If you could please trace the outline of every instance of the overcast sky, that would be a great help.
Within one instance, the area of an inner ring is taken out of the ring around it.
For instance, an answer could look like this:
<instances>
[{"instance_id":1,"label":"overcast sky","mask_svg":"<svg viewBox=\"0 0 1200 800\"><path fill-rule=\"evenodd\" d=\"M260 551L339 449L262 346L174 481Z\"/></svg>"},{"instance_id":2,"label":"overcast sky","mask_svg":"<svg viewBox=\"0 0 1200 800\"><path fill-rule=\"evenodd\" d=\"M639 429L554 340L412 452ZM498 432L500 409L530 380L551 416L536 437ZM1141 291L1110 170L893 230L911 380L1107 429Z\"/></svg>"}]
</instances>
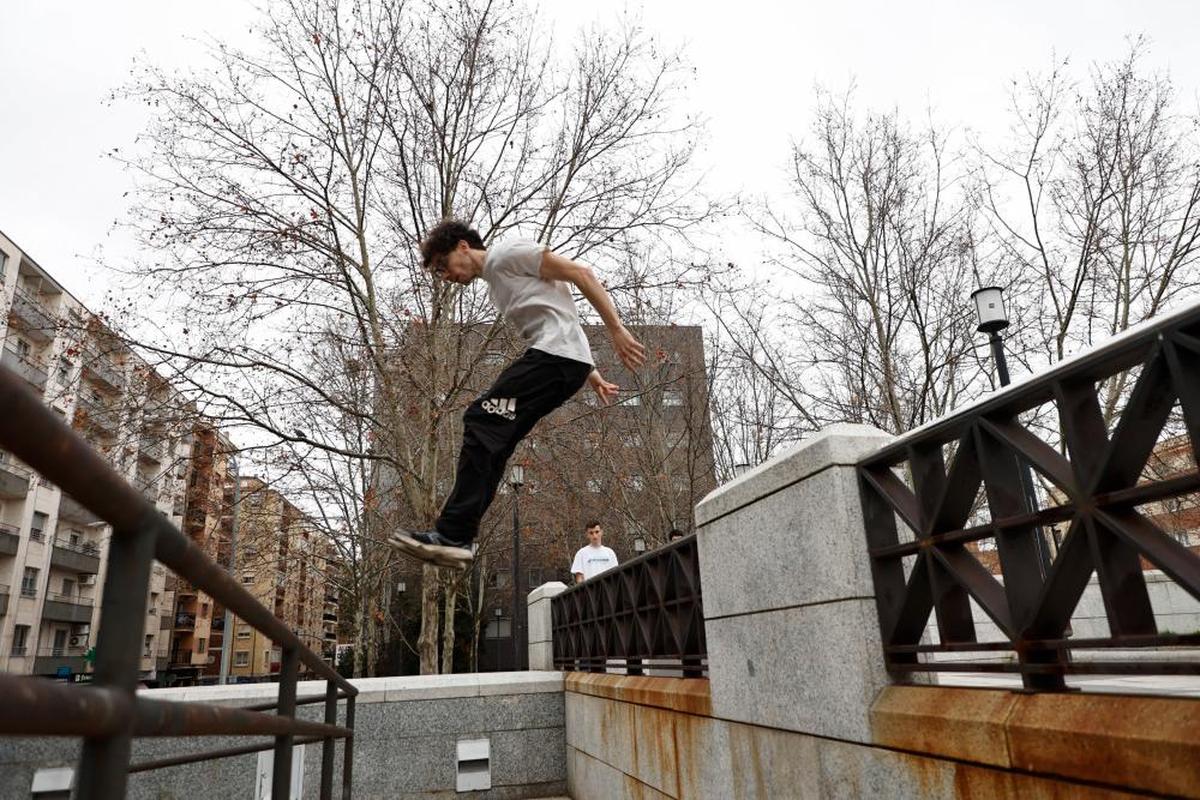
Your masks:
<instances>
[{"instance_id":1,"label":"overcast sky","mask_svg":"<svg viewBox=\"0 0 1200 800\"><path fill-rule=\"evenodd\" d=\"M1025 72L1046 70L1055 55L1070 58L1081 76L1090 62L1121 57L1129 35L1145 34L1153 43L1148 66L1169 70L1185 106L1195 108L1200 87L1200 57L1194 48L1200 5L1188 0L1090 0L1086 2L1055 0L804 2L653 0L644 7L632 2L549 0L539 7L565 43L579 24L639 8L645 24L668 44L683 45L698 74L690 104L708 118L710 136L703 163L718 191L771 192L776 185L792 138L804 135L817 83L839 91L853 79L861 103L877 108L896 108L916 119L930 106L942 123L973 130L985 138L1003 135L1009 81ZM3 0L0 4L0 228L84 301L93 304L103 293L106 278L92 266L99 247L118 257L127 243L109 237L110 226L120 214L130 178L101 154L114 147L129 147L145 120L141 108L105 105L106 96L126 79L134 56L169 65L185 65L202 57L197 40L207 36L242 44L257 15L252 4L241 0L190 2L113 0L103 3ZM757 243L743 240L730 244L737 258L752 258Z\"/></svg>"}]
</instances>

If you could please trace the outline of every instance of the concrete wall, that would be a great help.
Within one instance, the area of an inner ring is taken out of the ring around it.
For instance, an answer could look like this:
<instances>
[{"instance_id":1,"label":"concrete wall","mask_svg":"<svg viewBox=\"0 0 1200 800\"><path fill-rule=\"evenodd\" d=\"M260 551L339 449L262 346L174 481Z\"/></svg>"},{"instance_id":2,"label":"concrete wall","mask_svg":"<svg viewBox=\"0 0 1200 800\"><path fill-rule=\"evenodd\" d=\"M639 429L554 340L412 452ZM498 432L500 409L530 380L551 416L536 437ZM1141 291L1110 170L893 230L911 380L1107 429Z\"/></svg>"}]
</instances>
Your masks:
<instances>
[{"instance_id":1,"label":"concrete wall","mask_svg":"<svg viewBox=\"0 0 1200 800\"><path fill-rule=\"evenodd\" d=\"M936 800L943 798L1126 798L1156 796L1200 797L1200 747L1193 733L1200 728L1200 701L1165 698L1097 698L1085 695L1026 695L1011 691L897 686L882 692L870 712L871 740L862 743L715 718L705 681L576 674L568 675L566 689L568 790L574 800L697 798L742 800L874 798Z\"/></svg>"},{"instance_id":2,"label":"concrete wall","mask_svg":"<svg viewBox=\"0 0 1200 800\"><path fill-rule=\"evenodd\" d=\"M1179 794L1200 793L1200 750L1188 730L1200 729L1200 700L1160 698L1138 704L1080 694L1069 709L1056 704L1059 696L1021 697L1005 690L967 690L936 687L891 687L884 669L856 475L856 462L889 440L882 432L862 426L835 426L713 492L696 509L710 680L572 674L567 677L566 716L568 784L574 800L617 797L671 798L1030 797L1120 797L1129 789ZM1165 716L1173 721L1160 727L1154 720Z\"/></svg>"},{"instance_id":3,"label":"concrete wall","mask_svg":"<svg viewBox=\"0 0 1200 800\"><path fill-rule=\"evenodd\" d=\"M471 797L495 800L562 795L566 779L563 686L562 673L530 672L362 679L353 682L360 690L356 706L353 794L357 800ZM131 775L128 798L151 800L183 800L198 797L253 799L258 756L254 754ZM28 798L35 768L76 765L80 744L74 740L0 738L0 799ZM461 795L456 793L456 741L481 737L490 738L492 790ZM142 694L161 699L242 705L274 699L275 685L255 684L220 687L149 690ZM134 761L250 743L247 738L219 738L139 740L134 747ZM320 744L306 747L304 798L316 798L319 790ZM303 682L298 689L299 697L324 694L324 682ZM302 707L300 716L318 721L323 714L320 704ZM338 744L334 785L341 786L342 747Z\"/></svg>"}]
</instances>

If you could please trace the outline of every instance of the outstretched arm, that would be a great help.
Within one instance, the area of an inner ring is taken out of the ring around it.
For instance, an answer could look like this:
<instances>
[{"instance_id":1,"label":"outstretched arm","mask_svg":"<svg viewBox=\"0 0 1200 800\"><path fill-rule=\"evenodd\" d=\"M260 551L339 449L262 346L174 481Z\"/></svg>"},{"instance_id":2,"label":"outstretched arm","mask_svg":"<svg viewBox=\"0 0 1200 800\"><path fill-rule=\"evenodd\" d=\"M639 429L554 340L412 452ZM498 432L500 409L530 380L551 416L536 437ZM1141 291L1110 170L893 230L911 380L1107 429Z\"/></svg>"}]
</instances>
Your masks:
<instances>
[{"instance_id":1,"label":"outstretched arm","mask_svg":"<svg viewBox=\"0 0 1200 800\"><path fill-rule=\"evenodd\" d=\"M542 279L567 281L575 285L599 314L607 329L615 350L622 363L631 370L641 366L646 361L644 348L622 323L610 296L591 268L546 250L543 254L539 275ZM598 394L600 390L593 384Z\"/></svg>"}]
</instances>

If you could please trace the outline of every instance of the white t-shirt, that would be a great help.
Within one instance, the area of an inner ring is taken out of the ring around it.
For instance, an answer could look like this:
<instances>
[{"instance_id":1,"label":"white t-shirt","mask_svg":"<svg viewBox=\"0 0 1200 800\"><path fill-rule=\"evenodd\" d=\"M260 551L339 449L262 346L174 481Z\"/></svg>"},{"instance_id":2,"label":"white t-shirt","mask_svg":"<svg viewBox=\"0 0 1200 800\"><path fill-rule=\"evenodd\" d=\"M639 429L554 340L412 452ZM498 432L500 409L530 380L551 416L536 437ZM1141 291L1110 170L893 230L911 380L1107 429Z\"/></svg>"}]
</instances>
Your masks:
<instances>
[{"instance_id":1,"label":"white t-shirt","mask_svg":"<svg viewBox=\"0 0 1200 800\"><path fill-rule=\"evenodd\" d=\"M582 573L585 580L617 566L619 562L614 551L606 546L593 547L589 544L581 548L575 555L571 570L572 574Z\"/></svg>"},{"instance_id":2,"label":"white t-shirt","mask_svg":"<svg viewBox=\"0 0 1200 800\"><path fill-rule=\"evenodd\" d=\"M554 280L544 280L539 276L545 246L527 239L509 239L488 247L481 276L489 286L490 298L503 317L514 326L528 347L588 364L594 364L589 344L581 326L577 308L567 283Z\"/></svg>"}]
</instances>

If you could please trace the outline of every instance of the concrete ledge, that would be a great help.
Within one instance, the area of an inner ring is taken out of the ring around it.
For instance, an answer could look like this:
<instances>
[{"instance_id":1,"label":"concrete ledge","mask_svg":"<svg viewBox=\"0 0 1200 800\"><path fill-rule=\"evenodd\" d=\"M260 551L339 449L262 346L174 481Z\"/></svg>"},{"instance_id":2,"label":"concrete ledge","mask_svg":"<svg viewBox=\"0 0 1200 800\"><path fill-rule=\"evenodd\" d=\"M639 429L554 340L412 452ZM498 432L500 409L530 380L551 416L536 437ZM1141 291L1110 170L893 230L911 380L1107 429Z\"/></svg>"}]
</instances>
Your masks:
<instances>
[{"instance_id":1,"label":"concrete ledge","mask_svg":"<svg viewBox=\"0 0 1200 800\"><path fill-rule=\"evenodd\" d=\"M882 691L870 710L870 721L874 742L881 745L1004 767L1011 767L1005 725L1020 696L1013 692L933 687L891 686Z\"/></svg>"},{"instance_id":2,"label":"concrete ledge","mask_svg":"<svg viewBox=\"0 0 1200 800\"><path fill-rule=\"evenodd\" d=\"M1200 798L1200 699L1099 694L1027 694L1002 690L891 686L882 691L871 709L871 726L875 744L913 752L1166 795Z\"/></svg>"},{"instance_id":3,"label":"concrete ledge","mask_svg":"<svg viewBox=\"0 0 1200 800\"><path fill-rule=\"evenodd\" d=\"M571 692L698 715L711 716L712 710L709 680L698 678L667 678L581 673L567 673L565 680L565 690Z\"/></svg>"},{"instance_id":4,"label":"concrete ledge","mask_svg":"<svg viewBox=\"0 0 1200 800\"><path fill-rule=\"evenodd\" d=\"M1200 699L1084 694L1043 694L1021 696L1007 723L1009 747L1014 768L1055 774L1141 789L1158 794L1200 798Z\"/></svg>"},{"instance_id":5,"label":"concrete ledge","mask_svg":"<svg viewBox=\"0 0 1200 800\"><path fill-rule=\"evenodd\" d=\"M350 681L359 691L355 704L540 693L563 692L563 673L552 671L533 671L385 677L356 679ZM154 699L181 702L201 702L225 705L248 705L273 700L277 697L278 685L273 683L186 687L141 690L138 695ZM302 681L297 684L297 699L325 697L326 681Z\"/></svg>"},{"instance_id":6,"label":"concrete ledge","mask_svg":"<svg viewBox=\"0 0 1200 800\"><path fill-rule=\"evenodd\" d=\"M718 518L828 467L838 465L851 466L891 441L892 437L871 426L852 424L836 424L825 428L814 436L801 442L795 447L767 461L738 478L719 487L704 498L695 508L696 527L707 525Z\"/></svg>"}]
</instances>

